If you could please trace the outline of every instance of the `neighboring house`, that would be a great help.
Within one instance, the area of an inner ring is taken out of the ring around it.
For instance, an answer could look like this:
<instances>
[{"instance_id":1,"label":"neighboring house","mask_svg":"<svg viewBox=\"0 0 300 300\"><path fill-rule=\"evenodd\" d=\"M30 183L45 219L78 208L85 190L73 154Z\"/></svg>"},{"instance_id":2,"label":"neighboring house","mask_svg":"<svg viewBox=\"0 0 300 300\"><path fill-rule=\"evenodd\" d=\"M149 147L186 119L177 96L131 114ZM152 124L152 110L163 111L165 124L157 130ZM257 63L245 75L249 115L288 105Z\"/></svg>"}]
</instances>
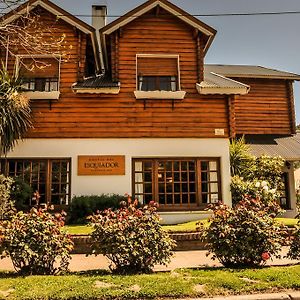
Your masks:
<instances>
[{"instance_id":1,"label":"neighboring house","mask_svg":"<svg viewBox=\"0 0 300 300\"><path fill-rule=\"evenodd\" d=\"M300 147L295 132L295 118L292 82L300 79L299 75L256 66L204 65L205 56L216 34L215 30L182 10L166 0L150 0L122 17L103 27L105 7L94 7L93 27L84 23L47 0L35 0L21 6L16 14L11 14L5 17L6 22L14 22L20 14L30 9L43 17L46 23L57 28L56 32L66 34L66 44L71 46L67 60L45 56L36 56L40 60L44 60L49 67L32 73L20 65L20 60L31 60L21 49L17 61L11 59L9 65L12 70L17 64L32 102L34 128L6 159L1 160L1 170L7 174L20 176L30 183L41 195L42 202L58 205L68 205L73 195L109 193L129 193L144 203L153 200L159 202L161 215L169 223L201 218L207 214L204 210L208 204L220 201L231 205L230 184L229 139L245 134L255 154L281 154L286 160L286 197L281 202L291 214L295 214L295 191L293 185L292 161L300 159ZM266 145L258 149L257 144L271 140L273 151ZM285 149L292 142L296 145L294 150ZM282 142L285 151L279 151ZM1 53L5 58L5 48Z\"/></svg>"}]
</instances>

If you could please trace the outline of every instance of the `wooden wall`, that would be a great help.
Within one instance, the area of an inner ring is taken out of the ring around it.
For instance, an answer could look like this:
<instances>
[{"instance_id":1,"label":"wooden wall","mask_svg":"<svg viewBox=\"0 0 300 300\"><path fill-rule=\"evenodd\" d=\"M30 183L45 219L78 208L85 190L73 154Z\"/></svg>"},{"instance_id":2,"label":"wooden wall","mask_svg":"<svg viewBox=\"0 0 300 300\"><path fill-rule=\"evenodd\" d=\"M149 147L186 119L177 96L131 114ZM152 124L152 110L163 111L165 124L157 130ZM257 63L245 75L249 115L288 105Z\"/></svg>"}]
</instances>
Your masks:
<instances>
[{"instance_id":1,"label":"wooden wall","mask_svg":"<svg viewBox=\"0 0 300 300\"><path fill-rule=\"evenodd\" d=\"M30 133L29 137L68 138L123 138L130 137L134 138L149 137L215 137L214 128L221 128L225 130L225 137L228 136L228 115L227 100L225 96L201 97L197 92L195 86L197 79L197 61L196 46L197 40L194 36L194 30L188 26L180 22L177 18L164 15L155 16L147 15L123 28L121 33L118 32L118 50L114 43L112 48L118 55L112 55L113 66L119 68L113 72L121 83L121 91L119 95L77 95L71 92L69 88L76 78L70 72L71 68L65 69L62 73L63 84L61 98L57 103L53 103L51 111L47 102L37 101L33 103L33 108L35 120L35 129ZM133 93L136 88L136 53L167 53L180 55L181 83L181 89L188 92L184 101L176 101L173 109L171 100L161 100L147 101L145 109L143 100L136 100ZM112 41L117 40L114 35Z\"/></svg>"},{"instance_id":2,"label":"wooden wall","mask_svg":"<svg viewBox=\"0 0 300 300\"><path fill-rule=\"evenodd\" d=\"M248 95L240 96L236 97L235 104L236 128L236 134L291 134L293 131L293 126L294 122L293 117L293 112L290 106L289 83L284 80L256 79L234 78L239 81L248 84L251 88Z\"/></svg>"},{"instance_id":3,"label":"wooden wall","mask_svg":"<svg viewBox=\"0 0 300 300\"><path fill-rule=\"evenodd\" d=\"M288 111L292 109L287 105L287 87L284 81L258 80L240 80L251 85L251 91L249 95L235 98L234 105L229 106L228 96L202 96L198 94L195 85L201 79L203 67L203 52L200 48L202 39L193 29L176 18L165 13L161 10L158 15L152 14L145 15L128 24L109 39L109 45L113 76L121 82L121 92L117 95L108 95L78 94L73 93L71 88L72 84L82 77L84 72L87 37L71 26L60 20L55 23L57 34L66 34L65 40L69 55L68 60L62 64L61 73L61 98L56 102L52 102L51 108L48 101L42 100L32 100L32 108L34 119L34 128L27 136L31 138L147 138L215 138L215 129L223 129L227 138L231 132L229 128L229 123L235 123L235 133L279 133L285 134L291 132L291 123ZM146 102L146 109L142 100L136 100L133 93L136 88L136 53L180 54L181 89L187 92L185 99L181 101L176 101L173 108L171 100L154 100ZM55 17L44 11L44 20L53 24ZM11 67L15 64L11 60Z\"/></svg>"}]
</instances>

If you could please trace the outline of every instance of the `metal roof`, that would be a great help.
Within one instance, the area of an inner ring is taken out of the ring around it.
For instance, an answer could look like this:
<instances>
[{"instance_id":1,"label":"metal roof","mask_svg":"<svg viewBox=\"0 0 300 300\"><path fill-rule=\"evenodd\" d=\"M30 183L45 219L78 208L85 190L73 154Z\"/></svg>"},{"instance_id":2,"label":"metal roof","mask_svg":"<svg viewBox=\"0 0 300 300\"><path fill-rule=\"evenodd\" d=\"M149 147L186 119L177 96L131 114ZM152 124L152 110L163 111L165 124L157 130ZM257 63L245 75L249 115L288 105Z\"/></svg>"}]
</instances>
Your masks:
<instances>
[{"instance_id":1,"label":"metal roof","mask_svg":"<svg viewBox=\"0 0 300 300\"><path fill-rule=\"evenodd\" d=\"M280 156L288 161L295 161L300 160L300 133L293 136L287 136L281 137L283 136L265 135L246 135L245 137L246 143L250 146L250 150L252 154L258 157L262 155L266 155L274 157L276 156Z\"/></svg>"},{"instance_id":2,"label":"metal roof","mask_svg":"<svg viewBox=\"0 0 300 300\"><path fill-rule=\"evenodd\" d=\"M256 78L260 78L281 79L300 80L300 75L288 72L273 69L260 66L246 65L226 65L208 64L204 66L206 72L213 72L224 76L233 77Z\"/></svg>"},{"instance_id":3,"label":"metal roof","mask_svg":"<svg viewBox=\"0 0 300 300\"><path fill-rule=\"evenodd\" d=\"M82 82L78 82L73 85L73 89L87 89L87 88L91 89L104 88L108 88L119 87L119 82L113 82L111 78L109 76L102 74L103 75L87 78L83 81Z\"/></svg>"},{"instance_id":4,"label":"metal roof","mask_svg":"<svg viewBox=\"0 0 300 300\"><path fill-rule=\"evenodd\" d=\"M237 81L215 73L213 72L205 72L204 77L204 81L200 84L204 87L209 87L216 88L214 87L227 88L242 88L244 89L245 87L249 88L249 86L240 82Z\"/></svg>"},{"instance_id":5,"label":"metal roof","mask_svg":"<svg viewBox=\"0 0 300 300\"><path fill-rule=\"evenodd\" d=\"M226 94L228 95L233 94L246 94L250 91L250 86L247 85L237 81L218 74L211 72L205 72L204 75L204 80L199 84L197 83L196 87L200 94Z\"/></svg>"}]
</instances>

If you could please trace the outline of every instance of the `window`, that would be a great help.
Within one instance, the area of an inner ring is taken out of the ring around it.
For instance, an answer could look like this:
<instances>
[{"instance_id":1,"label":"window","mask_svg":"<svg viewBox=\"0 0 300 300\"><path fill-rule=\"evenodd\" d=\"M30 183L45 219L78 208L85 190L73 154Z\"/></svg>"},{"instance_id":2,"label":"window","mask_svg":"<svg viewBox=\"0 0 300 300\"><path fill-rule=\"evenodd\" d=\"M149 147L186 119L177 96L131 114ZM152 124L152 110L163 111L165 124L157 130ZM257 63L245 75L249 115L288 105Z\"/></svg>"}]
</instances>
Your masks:
<instances>
[{"instance_id":1,"label":"window","mask_svg":"<svg viewBox=\"0 0 300 300\"><path fill-rule=\"evenodd\" d=\"M210 203L215 203L221 200L220 191L220 182L219 159L214 159L191 158L189 159L133 159L133 187L134 195L140 202L145 204L152 200L154 200L159 203L161 209L191 209L203 208Z\"/></svg>"},{"instance_id":2,"label":"window","mask_svg":"<svg viewBox=\"0 0 300 300\"><path fill-rule=\"evenodd\" d=\"M60 61L58 58L48 57L22 57L18 57L17 64L19 75L22 81L22 88L29 98L34 99L59 99L59 91L60 69Z\"/></svg>"},{"instance_id":3,"label":"window","mask_svg":"<svg viewBox=\"0 0 300 300\"><path fill-rule=\"evenodd\" d=\"M179 56L177 55L141 54L137 54L136 66L137 74L137 87L135 92L134 92L137 99L176 99L180 100L183 99L186 93L183 91L181 91L180 84L180 79Z\"/></svg>"},{"instance_id":4,"label":"window","mask_svg":"<svg viewBox=\"0 0 300 300\"><path fill-rule=\"evenodd\" d=\"M279 205L284 209L290 209L290 204L289 187L288 172L284 172L282 175L281 187L277 190L280 192Z\"/></svg>"},{"instance_id":5,"label":"window","mask_svg":"<svg viewBox=\"0 0 300 300\"><path fill-rule=\"evenodd\" d=\"M70 201L70 163L70 159L0 159L0 171L7 176L18 177L28 184L32 187L33 192L38 191L41 197L40 199L40 203L44 203L56 205L67 205ZM31 199L29 205L36 205Z\"/></svg>"},{"instance_id":6,"label":"window","mask_svg":"<svg viewBox=\"0 0 300 300\"><path fill-rule=\"evenodd\" d=\"M163 91L173 91L173 92L177 90L177 80L175 76L139 76L138 81L139 79L139 90L144 91L152 91L156 90Z\"/></svg>"}]
</instances>

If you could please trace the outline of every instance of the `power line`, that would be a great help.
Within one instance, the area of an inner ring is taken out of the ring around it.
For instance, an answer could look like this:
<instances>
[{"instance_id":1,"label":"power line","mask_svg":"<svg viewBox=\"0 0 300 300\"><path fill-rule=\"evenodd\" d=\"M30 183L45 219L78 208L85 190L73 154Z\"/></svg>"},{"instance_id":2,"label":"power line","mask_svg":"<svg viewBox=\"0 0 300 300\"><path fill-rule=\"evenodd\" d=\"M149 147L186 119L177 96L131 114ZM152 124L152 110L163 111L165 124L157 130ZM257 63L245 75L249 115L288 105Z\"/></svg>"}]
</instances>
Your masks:
<instances>
[{"instance_id":1,"label":"power line","mask_svg":"<svg viewBox=\"0 0 300 300\"><path fill-rule=\"evenodd\" d=\"M206 14L173 14L178 17L183 16L206 17L217 17L238 16L250 16L271 15L285 15L300 14L300 11L284 11L280 12L261 12L241 13L226 13ZM92 15L90 14L72 14L73 16L78 17L92 17ZM122 15L105 15L108 17L116 18L124 16ZM68 14L60 14L56 16L58 17L69 16ZM141 15L131 15L132 18L138 17ZM0 13L0 15L4 15L7 13ZM24 15L22 14L15 14L18 15Z\"/></svg>"}]
</instances>

